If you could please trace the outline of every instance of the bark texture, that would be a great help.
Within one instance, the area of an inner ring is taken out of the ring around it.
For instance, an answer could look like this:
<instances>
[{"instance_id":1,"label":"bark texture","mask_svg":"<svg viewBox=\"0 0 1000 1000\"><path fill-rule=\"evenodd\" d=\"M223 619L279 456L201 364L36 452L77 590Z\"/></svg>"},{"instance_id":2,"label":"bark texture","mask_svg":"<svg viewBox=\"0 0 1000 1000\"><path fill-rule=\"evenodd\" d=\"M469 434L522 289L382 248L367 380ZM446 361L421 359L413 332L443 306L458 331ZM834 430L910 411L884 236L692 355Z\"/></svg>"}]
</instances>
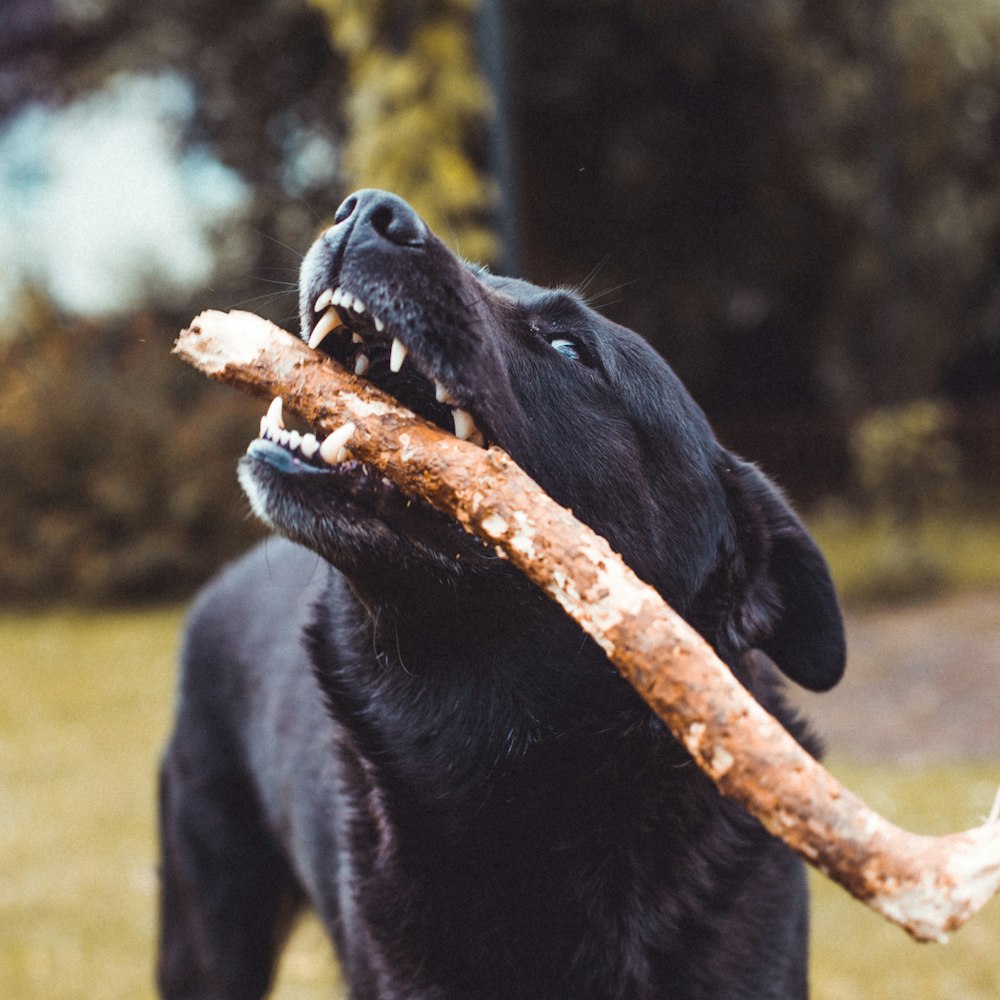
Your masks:
<instances>
[{"instance_id":1,"label":"bark texture","mask_svg":"<svg viewBox=\"0 0 1000 1000\"><path fill-rule=\"evenodd\" d=\"M886 821L835 780L741 686L705 641L613 552L607 542L548 497L502 450L465 443L411 413L391 398L265 320L248 313L205 312L181 334L174 351L211 378L249 390L283 397L284 404L324 434L351 420L357 426L349 447L356 456L378 467L405 492L422 498L492 545L553 598L596 641L723 793L739 802L773 834L845 889L919 940L944 941L1000 890L1000 798L984 826L938 838L910 833Z\"/></svg>"}]
</instances>

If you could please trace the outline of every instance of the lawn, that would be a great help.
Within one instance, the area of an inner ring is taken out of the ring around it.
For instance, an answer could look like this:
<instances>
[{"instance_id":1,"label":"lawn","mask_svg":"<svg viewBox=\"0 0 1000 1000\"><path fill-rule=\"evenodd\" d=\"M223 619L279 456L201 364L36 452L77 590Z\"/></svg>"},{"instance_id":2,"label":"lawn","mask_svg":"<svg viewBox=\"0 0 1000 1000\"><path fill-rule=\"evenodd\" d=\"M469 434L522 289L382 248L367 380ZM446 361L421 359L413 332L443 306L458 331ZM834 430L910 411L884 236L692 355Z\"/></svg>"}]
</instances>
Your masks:
<instances>
[{"instance_id":1,"label":"lawn","mask_svg":"<svg viewBox=\"0 0 1000 1000\"><path fill-rule=\"evenodd\" d=\"M0 996L6 1000L140 1000L153 997L152 975L156 895L154 815L156 761L169 725L180 611L129 613L54 613L0 616L0 662L4 693L0 711ZM917 945L823 879L815 877L813 1000L886 1000L993 1000L1000 995L1000 902L995 901L947 946ZM908 768L838 759L832 767L845 781L887 816L916 830L941 832L973 825L988 811L1000 773L1000 762ZM341 997L328 947L314 921L303 922L283 960L275 996L283 1000Z\"/></svg>"}]
</instances>

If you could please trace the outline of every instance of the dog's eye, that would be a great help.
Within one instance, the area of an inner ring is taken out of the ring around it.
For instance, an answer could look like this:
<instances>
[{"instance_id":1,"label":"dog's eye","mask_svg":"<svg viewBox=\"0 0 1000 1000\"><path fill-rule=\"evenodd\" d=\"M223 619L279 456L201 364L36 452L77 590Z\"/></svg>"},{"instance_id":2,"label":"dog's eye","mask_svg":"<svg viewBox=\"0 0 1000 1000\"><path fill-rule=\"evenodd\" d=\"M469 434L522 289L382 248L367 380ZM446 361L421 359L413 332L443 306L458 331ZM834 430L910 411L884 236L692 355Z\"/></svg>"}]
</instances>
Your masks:
<instances>
[{"instance_id":1,"label":"dog's eye","mask_svg":"<svg viewBox=\"0 0 1000 1000\"><path fill-rule=\"evenodd\" d=\"M580 361L582 357L582 353L579 345L570 339L562 338L555 338L549 341L551 347L569 359L576 361Z\"/></svg>"}]
</instances>

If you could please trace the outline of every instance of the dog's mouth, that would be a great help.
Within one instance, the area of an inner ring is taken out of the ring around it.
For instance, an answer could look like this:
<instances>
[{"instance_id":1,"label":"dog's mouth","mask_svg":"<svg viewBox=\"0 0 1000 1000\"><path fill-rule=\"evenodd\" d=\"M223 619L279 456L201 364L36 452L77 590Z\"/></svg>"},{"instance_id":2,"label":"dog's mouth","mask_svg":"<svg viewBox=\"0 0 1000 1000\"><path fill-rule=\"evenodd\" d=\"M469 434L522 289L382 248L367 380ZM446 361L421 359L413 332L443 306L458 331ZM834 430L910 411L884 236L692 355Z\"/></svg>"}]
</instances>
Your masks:
<instances>
[{"instance_id":1,"label":"dog's mouth","mask_svg":"<svg viewBox=\"0 0 1000 1000\"><path fill-rule=\"evenodd\" d=\"M407 334L391 317L383 318L355 294L336 284L322 290L310 304L308 315L314 321L307 338L310 348L322 350L348 370L395 397L403 406L463 440L486 448L487 437L464 388L445 381L443 373L437 372L418 346L409 346ZM281 398L275 398L261 422L258 440L287 451L287 461L277 461L288 471L324 471L355 460L349 446L355 427L349 422L323 438L310 431L303 433L285 428Z\"/></svg>"},{"instance_id":2,"label":"dog's mouth","mask_svg":"<svg viewBox=\"0 0 1000 1000\"><path fill-rule=\"evenodd\" d=\"M423 501L404 495L390 479L351 452L355 424L347 423L324 436L315 430L286 427L282 398L276 397L262 417L258 436L249 446L241 478L257 514L281 532L314 547L318 536L331 540L320 549L338 563L356 548L386 551L386 532L427 555L431 550L451 562L457 557L476 565L490 552ZM472 386L476 369L463 350L473 339L451 329L438 329L427 309L412 297L392 296L376 274L367 280L355 273L348 282L315 275L304 279L301 324L302 338L346 369L395 398L399 404L468 443L484 447L495 440L481 414L489 406L477 407Z\"/></svg>"}]
</instances>

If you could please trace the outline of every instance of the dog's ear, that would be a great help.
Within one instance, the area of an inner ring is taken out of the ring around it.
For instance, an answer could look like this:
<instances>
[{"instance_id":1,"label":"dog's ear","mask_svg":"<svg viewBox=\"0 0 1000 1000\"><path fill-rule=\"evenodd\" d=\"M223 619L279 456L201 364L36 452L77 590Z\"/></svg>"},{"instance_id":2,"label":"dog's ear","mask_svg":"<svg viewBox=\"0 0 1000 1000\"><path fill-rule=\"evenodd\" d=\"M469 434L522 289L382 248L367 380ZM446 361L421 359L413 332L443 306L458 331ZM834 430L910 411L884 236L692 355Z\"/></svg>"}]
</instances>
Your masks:
<instances>
[{"instance_id":1,"label":"dog's ear","mask_svg":"<svg viewBox=\"0 0 1000 1000\"><path fill-rule=\"evenodd\" d=\"M755 467L727 454L721 473L737 529L738 560L742 563L744 589L742 604L732 624L742 640L764 651L790 679L812 691L826 691L839 681L845 668L846 646L842 615L826 561L803 525L774 484Z\"/></svg>"}]
</instances>

